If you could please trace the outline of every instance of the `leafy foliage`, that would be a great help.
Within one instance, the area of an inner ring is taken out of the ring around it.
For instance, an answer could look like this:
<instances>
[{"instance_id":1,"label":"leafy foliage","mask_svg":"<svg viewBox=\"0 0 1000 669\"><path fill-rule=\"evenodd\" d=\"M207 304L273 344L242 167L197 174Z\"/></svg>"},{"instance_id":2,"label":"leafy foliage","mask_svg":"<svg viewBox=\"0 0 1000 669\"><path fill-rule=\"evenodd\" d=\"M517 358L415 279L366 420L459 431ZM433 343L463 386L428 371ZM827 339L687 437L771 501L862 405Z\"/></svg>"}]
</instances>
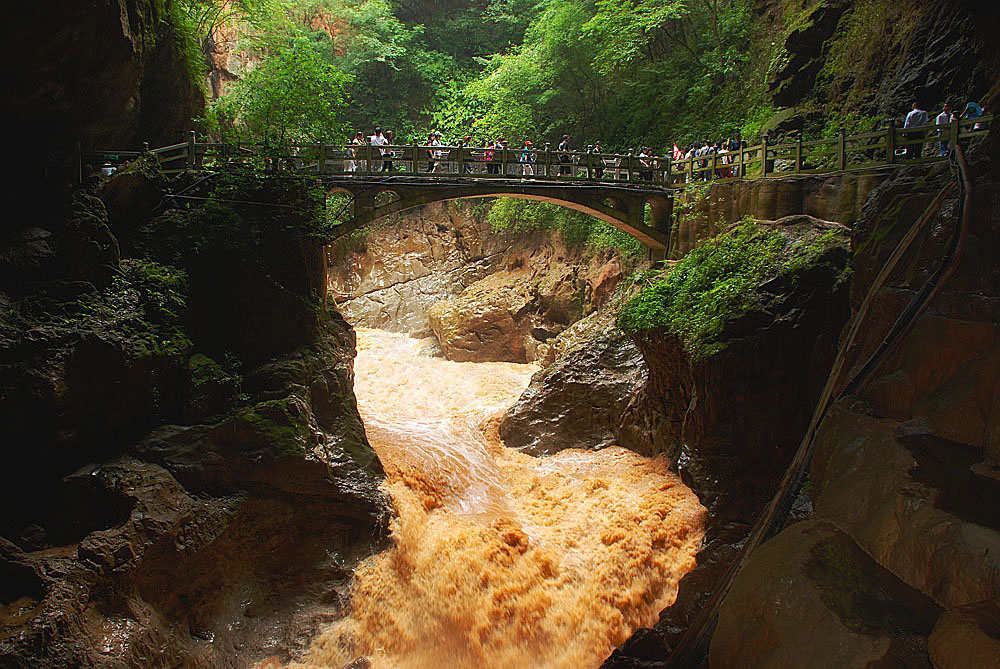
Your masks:
<instances>
[{"instance_id":1,"label":"leafy foliage","mask_svg":"<svg viewBox=\"0 0 1000 669\"><path fill-rule=\"evenodd\" d=\"M232 91L212 104L207 119L208 125L222 136L266 143L288 144L330 141L340 138L345 131L338 118L346 106L345 84L350 80L324 60L313 42L297 33L272 37L265 46L269 55L258 68L249 73L235 85Z\"/></svg>"},{"instance_id":2,"label":"leafy foliage","mask_svg":"<svg viewBox=\"0 0 1000 669\"><path fill-rule=\"evenodd\" d=\"M185 353L191 349L192 344L183 327L187 306L187 276L183 270L146 260L128 259L121 262L121 273L115 276L110 286L100 293L87 294L77 302L75 310L65 318L65 325L97 329L108 328L124 334L142 352L148 354L171 355Z\"/></svg>"},{"instance_id":3,"label":"leafy foliage","mask_svg":"<svg viewBox=\"0 0 1000 669\"><path fill-rule=\"evenodd\" d=\"M625 256L638 257L646 252L646 248L634 238L618 229L583 213L555 205L508 198L499 198L489 208L487 219L494 231L509 229L524 231L535 231L552 230L557 231L567 245L583 246L592 250L613 249Z\"/></svg>"},{"instance_id":4,"label":"leafy foliage","mask_svg":"<svg viewBox=\"0 0 1000 669\"><path fill-rule=\"evenodd\" d=\"M619 327L631 334L662 327L680 339L694 357L706 357L722 349L725 345L712 339L722 331L726 322L747 312L756 304L759 284L783 270L787 239L779 233L757 227L752 220L747 220L736 228L707 242L689 253L664 277L649 282L621 311L618 318Z\"/></svg>"}]
</instances>

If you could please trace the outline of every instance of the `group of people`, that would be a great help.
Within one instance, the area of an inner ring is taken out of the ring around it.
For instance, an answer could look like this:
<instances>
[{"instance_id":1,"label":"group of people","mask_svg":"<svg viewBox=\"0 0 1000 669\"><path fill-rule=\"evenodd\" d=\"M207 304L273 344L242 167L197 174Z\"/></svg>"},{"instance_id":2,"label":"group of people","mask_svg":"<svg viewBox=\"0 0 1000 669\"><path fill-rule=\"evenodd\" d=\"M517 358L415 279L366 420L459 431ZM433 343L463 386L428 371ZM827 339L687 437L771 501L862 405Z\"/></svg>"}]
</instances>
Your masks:
<instances>
[{"instance_id":1,"label":"group of people","mask_svg":"<svg viewBox=\"0 0 1000 669\"><path fill-rule=\"evenodd\" d=\"M605 155L600 140L588 149L588 168L596 179L604 179L607 171L613 179L631 178L630 173L636 175L640 181L653 181L656 173L674 181L685 181L692 178L704 180L746 176L744 162L738 158L748 145L737 132L725 141L698 141L683 149L674 144L672 152L657 156L650 146L641 146L634 160ZM506 165L507 175L534 178L538 153L532 141L526 140L520 146L510 146L503 137L489 140L485 146L463 154L461 171L467 174L478 172L499 175ZM919 158L928 130L938 135L938 156L945 156L950 149L951 131L939 128L960 119L979 119L986 111L976 102L969 102L961 113L956 114L949 103L945 103L931 125L929 114L915 101L904 122L902 154L909 159ZM394 159L401 159L408 154L407 163L416 157L411 151L397 157L393 131L377 127L369 137L360 131L349 141L344 162L346 172L393 172ZM406 171L457 173L458 167L439 130L426 135L426 142L420 149L425 154L418 160L427 162L422 170L410 165L403 165ZM559 176L573 176L575 166L581 162L581 153L570 148L571 135L563 134L557 146L554 164L545 169L556 170ZM465 135L456 146L471 149L472 135ZM358 147L366 145L378 148L361 152ZM674 164L675 177L671 173L671 160Z\"/></svg>"},{"instance_id":2,"label":"group of people","mask_svg":"<svg viewBox=\"0 0 1000 669\"><path fill-rule=\"evenodd\" d=\"M927 111L922 108L919 102L914 101L910 112L906 115L903 127L904 131L903 136L908 142L901 151L907 160L919 158L924 144L918 141L926 136L926 127L930 125L930 117ZM949 102L945 102L942 107L942 111L935 116L933 126L947 126L960 119L980 119L986 111L978 103L969 101L961 113L956 114ZM934 131L939 138L938 145L938 156L946 156L950 150L950 136L946 130L938 129ZM981 122L976 121L973 129L980 129Z\"/></svg>"},{"instance_id":3,"label":"group of people","mask_svg":"<svg viewBox=\"0 0 1000 669\"><path fill-rule=\"evenodd\" d=\"M708 140L691 144L686 151L674 146L674 160L696 160L697 164L700 169L697 178L708 180L712 178L727 178L735 176L745 176L745 169L742 164L736 165L740 151L747 148L747 143L742 138L738 129L734 136L723 142ZM708 168L713 155L719 155L716 165L723 165L716 169L714 176Z\"/></svg>"},{"instance_id":4,"label":"group of people","mask_svg":"<svg viewBox=\"0 0 1000 669\"><path fill-rule=\"evenodd\" d=\"M511 146L504 137L489 140L484 146L466 154L462 169L463 173L483 172L499 176L506 165L507 174L529 178L534 177L539 152L531 140L525 140L523 144ZM359 131L349 141L345 151L344 168L347 173L369 172L368 158L372 159L371 172L392 172L395 160L402 160L403 155L412 156L411 152L396 152L403 146L394 146L394 132L377 127L370 136ZM413 171L453 173L457 171L457 165L451 157L450 146L445 145L441 131L429 132L419 150L423 152L418 169ZM606 171L610 171L612 178L626 178L628 167L617 158L603 155L602 143L598 141L587 150L597 157L589 164L595 178L603 179ZM563 134L554 155L555 163L551 169L561 176L574 176L574 167L580 164L580 152L572 149L569 134ZM667 156L656 156L650 146L642 146L632 167L640 180L652 181L655 168L666 164ZM472 148L472 135L465 135L456 146L467 149ZM377 147L377 151L361 151L359 146ZM405 171L413 170L413 165L403 165ZM680 158L676 145L674 158Z\"/></svg>"}]
</instances>

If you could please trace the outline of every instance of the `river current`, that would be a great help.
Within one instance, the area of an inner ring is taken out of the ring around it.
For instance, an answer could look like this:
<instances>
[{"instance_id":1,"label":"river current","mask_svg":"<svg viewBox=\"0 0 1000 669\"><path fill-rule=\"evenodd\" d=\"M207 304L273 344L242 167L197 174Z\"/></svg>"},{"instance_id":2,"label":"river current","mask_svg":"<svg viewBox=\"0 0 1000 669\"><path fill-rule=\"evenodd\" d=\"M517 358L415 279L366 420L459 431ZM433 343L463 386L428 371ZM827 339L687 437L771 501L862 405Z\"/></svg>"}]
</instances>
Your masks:
<instances>
[{"instance_id":1,"label":"river current","mask_svg":"<svg viewBox=\"0 0 1000 669\"><path fill-rule=\"evenodd\" d=\"M364 561L356 571L349 615L320 634L297 667L342 667L363 656L375 667L406 669L542 667L584 669L598 666L637 628L654 624L660 611L675 601L679 579L693 567L703 536L706 511L661 458L649 459L617 446L594 452L570 449L546 458L535 458L504 447L497 434L497 421L527 385L536 366L505 363L458 363L420 355L421 341L377 330L359 329L355 389L368 436L387 472L386 486L398 515L391 523L393 547Z\"/></svg>"}]
</instances>

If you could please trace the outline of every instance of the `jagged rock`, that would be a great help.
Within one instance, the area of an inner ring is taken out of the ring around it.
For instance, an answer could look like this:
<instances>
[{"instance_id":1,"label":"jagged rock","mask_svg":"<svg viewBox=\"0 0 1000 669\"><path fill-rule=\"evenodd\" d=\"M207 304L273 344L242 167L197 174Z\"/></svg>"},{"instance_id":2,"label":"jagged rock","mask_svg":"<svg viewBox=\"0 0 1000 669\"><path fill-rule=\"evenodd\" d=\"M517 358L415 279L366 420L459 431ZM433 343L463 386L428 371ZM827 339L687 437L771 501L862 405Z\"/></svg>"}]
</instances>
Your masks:
<instances>
[{"instance_id":1,"label":"jagged rock","mask_svg":"<svg viewBox=\"0 0 1000 669\"><path fill-rule=\"evenodd\" d=\"M979 613L995 610L1000 584L1000 489L991 475L993 407L1000 390L997 356L1000 294L995 268L1000 242L995 165L1000 154L994 145L991 160L973 150L969 158L977 183L969 207L964 251L938 292L853 396L844 397L828 412L817 433L810 480L815 520L836 528L886 571L946 609L933 633L930 654L935 666L991 666L996 663L975 664L996 651L995 624ZM908 168L872 193L855 228L853 304L862 304L885 260L915 220L922 216L947 179L942 166ZM854 373L882 343L893 322L941 263L954 233L958 210L955 194L926 224L902 262L877 294L855 345L847 352L846 369ZM773 565L801 559L803 548L794 544L800 526L791 526L753 553ZM730 616L715 634L728 638L754 618L737 613L742 604L726 601ZM787 639L803 626L801 621L774 622L769 635ZM733 593L760 587L761 582L746 571L736 578ZM901 601L895 596L880 607L889 608Z\"/></svg>"},{"instance_id":2,"label":"jagged rock","mask_svg":"<svg viewBox=\"0 0 1000 669\"><path fill-rule=\"evenodd\" d=\"M850 7L850 3L840 0L826 0L815 5L799 20L797 27L790 31L785 40L785 48L788 54L788 59L784 66L777 72L769 83L774 105L781 107L792 107L799 103L811 90L824 63L824 56L828 48L826 43L833 35L841 18Z\"/></svg>"},{"instance_id":3,"label":"jagged rock","mask_svg":"<svg viewBox=\"0 0 1000 669\"><path fill-rule=\"evenodd\" d=\"M978 483L968 468L977 458L963 451L960 447L931 436L899 436L899 423L893 420L860 415L841 406L829 412L817 441L812 478L814 489L815 517L829 520L849 533L869 555L904 581L948 608L986 599L994 595L1000 582L1000 532L989 528L997 523L995 509L1000 497L986 482ZM972 506L962 504L960 498L967 494L978 500Z\"/></svg>"},{"instance_id":4,"label":"jagged rock","mask_svg":"<svg viewBox=\"0 0 1000 669\"><path fill-rule=\"evenodd\" d=\"M529 386L500 423L500 435L508 447L520 449L533 455L548 455L566 448L601 448L616 442L621 417L633 392L646 381L647 370L639 350L611 319L595 314L576 323L558 337L559 353L554 362L534 375Z\"/></svg>"},{"instance_id":5,"label":"jagged rock","mask_svg":"<svg viewBox=\"0 0 1000 669\"><path fill-rule=\"evenodd\" d=\"M431 327L440 344L446 358L455 361L493 361L526 362L524 341L536 323L529 317L536 308L534 304L536 297L525 273L498 272L476 282L455 299L436 303L428 312Z\"/></svg>"},{"instance_id":6,"label":"jagged rock","mask_svg":"<svg viewBox=\"0 0 1000 669\"><path fill-rule=\"evenodd\" d=\"M437 202L408 213L405 224L380 224L367 234L362 247L344 251L342 257L330 268L330 285L340 310L353 324L405 332L419 337L431 335L427 312L434 303L459 294L468 286L504 265L504 254L512 245L511 235L493 233L483 217L474 215L469 207Z\"/></svg>"},{"instance_id":7,"label":"jagged rock","mask_svg":"<svg viewBox=\"0 0 1000 669\"><path fill-rule=\"evenodd\" d=\"M428 315L434 304L458 297L463 291L499 270L525 275L525 290L534 293L537 303L532 307L542 318L531 319L532 326L554 334L608 300L623 275L622 260L609 252L589 254L581 247L567 248L557 233L492 232L486 218L471 207L438 203L417 209L402 223L389 223L373 226L359 248L343 250L330 269L330 287L338 308L353 325L405 332L418 338L433 334ZM515 355L495 359L546 359L546 335L537 338L525 328Z\"/></svg>"},{"instance_id":8,"label":"jagged rock","mask_svg":"<svg viewBox=\"0 0 1000 669\"><path fill-rule=\"evenodd\" d=\"M995 599L948 610L940 617L929 638L929 650L931 659L936 669L984 669L1000 666L1000 601Z\"/></svg>"},{"instance_id":9,"label":"jagged rock","mask_svg":"<svg viewBox=\"0 0 1000 669\"><path fill-rule=\"evenodd\" d=\"M695 358L678 338L661 328L640 333L635 340L649 368L648 383L634 394L622 418L621 444L645 454L665 453L675 460L702 501L733 519L749 520L772 493L802 436L833 359L837 336L848 315L846 269L849 258L843 237L824 242L823 249L800 275L784 274L763 285L758 307L726 323L716 340L726 345L718 353ZM833 225L805 216L777 220L775 227L790 236L819 234Z\"/></svg>"},{"instance_id":10,"label":"jagged rock","mask_svg":"<svg viewBox=\"0 0 1000 669\"><path fill-rule=\"evenodd\" d=\"M129 0L86 7L68 0L60 0L43 6L26 4L17 8L18 35L5 45L7 61L17 63L1 96L11 127L19 128L17 142L46 137L47 146L72 146L73 141L83 140L85 147L128 147L146 140L162 145L179 140L193 118L204 108L204 97L198 81L188 76L180 43L182 38L167 7L150 0Z\"/></svg>"}]
</instances>

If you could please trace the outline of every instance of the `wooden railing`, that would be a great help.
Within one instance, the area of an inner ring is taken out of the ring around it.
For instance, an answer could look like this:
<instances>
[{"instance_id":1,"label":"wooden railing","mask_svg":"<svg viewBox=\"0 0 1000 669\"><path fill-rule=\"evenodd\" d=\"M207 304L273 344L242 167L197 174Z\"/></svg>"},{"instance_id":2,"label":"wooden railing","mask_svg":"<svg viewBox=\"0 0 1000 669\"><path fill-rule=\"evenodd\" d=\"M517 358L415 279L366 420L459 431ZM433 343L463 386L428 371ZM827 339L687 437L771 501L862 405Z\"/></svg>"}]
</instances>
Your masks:
<instances>
[{"instance_id":1,"label":"wooden railing","mask_svg":"<svg viewBox=\"0 0 1000 669\"><path fill-rule=\"evenodd\" d=\"M92 152L92 156L134 157L146 152L157 156L166 174L195 169L222 169L242 165L274 172L363 177L381 176L503 178L522 178L556 181L591 181L679 187L695 181L748 179L799 174L816 174L868 169L889 165L940 161L939 142L964 142L987 132L993 116L985 116L978 119L957 120L947 125L902 129L892 125L882 130L855 135L813 140L798 140L772 144L767 141L735 150L676 160L667 157L585 151L557 151L547 144L543 148L527 151L531 162L523 162L524 149L426 145L422 144L379 146L317 143L283 147L256 144L201 142L192 131L187 141L154 149L145 146L142 152L129 151Z\"/></svg>"}]
</instances>

